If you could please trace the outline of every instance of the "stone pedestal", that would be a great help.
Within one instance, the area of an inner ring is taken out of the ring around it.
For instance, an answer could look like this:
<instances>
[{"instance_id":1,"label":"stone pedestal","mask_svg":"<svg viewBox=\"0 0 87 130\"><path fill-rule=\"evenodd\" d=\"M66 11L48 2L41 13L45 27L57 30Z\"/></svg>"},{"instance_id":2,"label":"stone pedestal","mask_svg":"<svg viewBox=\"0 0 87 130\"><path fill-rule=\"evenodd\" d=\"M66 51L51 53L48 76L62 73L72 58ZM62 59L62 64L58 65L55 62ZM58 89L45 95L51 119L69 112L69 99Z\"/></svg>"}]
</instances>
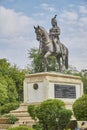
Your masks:
<instances>
[{"instance_id":1,"label":"stone pedestal","mask_svg":"<svg viewBox=\"0 0 87 130\"><path fill-rule=\"evenodd\" d=\"M39 103L47 99L56 99L54 98L58 99L63 100L68 108L72 109L72 104L75 100L83 95L83 84L79 76L76 76L64 74L51 72L45 72L41 73L29 74L25 76L24 85L24 103Z\"/></svg>"}]
</instances>

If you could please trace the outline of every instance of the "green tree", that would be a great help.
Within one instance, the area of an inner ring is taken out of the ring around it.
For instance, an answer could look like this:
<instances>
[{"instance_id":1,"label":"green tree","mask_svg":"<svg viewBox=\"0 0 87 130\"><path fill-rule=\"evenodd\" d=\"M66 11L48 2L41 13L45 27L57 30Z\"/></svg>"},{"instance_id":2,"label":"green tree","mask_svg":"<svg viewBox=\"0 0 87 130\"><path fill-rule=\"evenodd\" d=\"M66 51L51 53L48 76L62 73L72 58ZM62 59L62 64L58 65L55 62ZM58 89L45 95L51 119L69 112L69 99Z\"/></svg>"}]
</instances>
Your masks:
<instances>
[{"instance_id":1,"label":"green tree","mask_svg":"<svg viewBox=\"0 0 87 130\"><path fill-rule=\"evenodd\" d=\"M87 94L87 75L84 74L83 76L82 72L77 73L79 74L75 74L73 75L80 76L83 83L83 90L84 94Z\"/></svg>"},{"instance_id":2,"label":"green tree","mask_svg":"<svg viewBox=\"0 0 87 130\"><path fill-rule=\"evenodd\" d=\"M83 83L84 94L87 94L87 76L82 76L81 79Z\"/></svg>"},{"instance_id":3,"label":"green tree","mask_svg":"<svg viewBox=\"0 0 87 130\"><path fill-rule=\"evenodd\" d=\"M15 65L11 66L11 65L8 61L8 60L4 58L5 59L0 59L0 114L2 114L7 113L13 109L16 109L19 105L18 101L19 103L19 101L23 101L23 84L24 76L26 71L24 70L17 69L19 68Z\"/></svg>"},{"instance_id":4,"label":"green tree","mask_svg":"<svg viewBox=\"0 0 87 130\"><path fill-rule=\"evenodd\" d=\"M3 77L3 79L4 80L2 80L0 80L1 85L2 83L2 82L3 81L2 90L3 90L3 95L4 93L4 89L5 91L6 96L7 94L7 101L6 99L4 103L3 101L3 106L5 103L12 102L16 101L17 97L17 93L15 85L13 80L9 73L11 68L11 64L6 60L8 59L3 58L5 59L0 59L0 73Z\"/></svg>"},{"instance_id":5,"label":"green tree","mask_svg":"<svg viewBox=\"0 0 87 130\"><path fill-rule=\"evenodd\" d=\"M3 105L10 102L16 102L18 97L18 96L15 85L12 79L13 78L11 78L7 76L6 75L4 79L4 77L0 77L0 95L1 105Z\"/></svg>"},{"instance_id":6,"label":"green tree","mask_svg":"<svg viewBox=\"0 0 87 130\"><path fill-rule=\"evenodd\" d=\"M18 101L20 100L23 101L23 83L25 72L25 70L21 70L15 65L11 66L11 65L8 61L8 60L4 58L5 59L0 59L0 75L4 78L2 79L4 80L0 80L1 85L0 86L2 85L1 89L2 89L4 93L5 88L6 88L6 94L8 97L5 103ZM5 86L6 86L6 87L2 87ZM2 82L3 81L3 84Z\"/></svg>"},{"instance_id":7,"label":"green tree","mask_svg":"<svg viewBox=\"0 0 87 130\"><path fill-rule=\"evenodd\" d=\"M80 76L83 83L83 90L84 94L87 94L87 75L82 75L82 73L80 72L76 74L74 73L75 76Z\"/></svg>"},{"instance_id":8,"label":"green tree","mask_svg":"<svg viewBox=\"0 0 87 130\"><path fill-rule=\"evenodd\" d=\"M87 94L84 95L76 100L73 105L73 111L75 116L77 120L82 121L87 121Z\"/></svg>"},{"instance_id":9,"label":"green tree","mask_svg":"<svg viewBox=\"0 0 87 130\"><path fill-rule=\"evenodd\" d=\"M13 81L15 85L17 93L18 93L18 98L16 98L20 101L23 101L23 81L25 76L26 70L21 70L15 65L11 67L9 71L9 74Z\"/></svg>"},{"instance_id":10,"label":"green tree","mask_svg":"<svg viewBox=\"0 0 87 130\"><path fill-rule=\"evenodd\" d=\"M6 104L4 103L8 100L7 89L7 83L2 75L0 75L0 106L4 104Z\"/></svg>"},{"instance_id":11,"label":"green tree","mask_svg":"<svg viewBox=\"0 0 87 130\"><path fill-rule=\"evenodd\" d=\"M16 90L15 84L12 78L7 76L6 78L7 84L7 91L8 99L8 103L11 102L16 102L18 98L18 94Z\"/></svg>"},{"instance_id":12,"label":"green tree","mask_svg":"<svg viewBox=\"0 0 87 130\"><path fill-rule=\"evenodd\" d=\"M44 71L43 60L43 55L41 53L39 56L38 51L38 49L32 48L31 49L29 52L29 57L32 61L31 65L32 67L31 72L33 73L40 72Z\"/></svg>"},{"instance_id":13,"label":"green tree","mask_svg":"<svg viewBox=\"0 0 87 130\"><path fill-rule=\"evenodd\" d=\"M4 76L9 75L9 72L10 64L6 58L2 58L4 59L0 59L0 74L1 72L2 76L6 77Z\"/></svg>"},{"instance_id":14,"label":"green tree","mask_svg":"<svg viewBox=\"0 0 87 130\"><path fill-rule=\"evenodd\" d=\"M31 62L32 70L31 72L34 73L39 72L43 72L44 70L45 65L44 67L44 60L42 52L41 54L38 53L38 49L32 48L29 52L28 50L29 58L32 59L32 64ZM48 59L49 64L48 71L51 71L49 70L54 71L58 71L58 65L56 61L56 58L53 56L49 56Z\"/></svg>"},{"instance_id":15,"label":"green tree","mask_svg":"<svg viewBox=\"0 0 87 130\"><path fill-rule=\"evenodd\" d=\"M70 110L66 110L65 107L65 105L63 101L56 99L49 99L47 100L42 102L39 106L29 105L28 107L28 111L31 117L36 120L37 118L39 121L39 125L43 127L41 128L44 130L53 130L51 129L58 130L60 128L62 130L66 127L67 124L70 120L72 113ZM63 117L61 116L64 115ZM62 125L63 123L63 127Z\"/></svg>"}]
</instances>

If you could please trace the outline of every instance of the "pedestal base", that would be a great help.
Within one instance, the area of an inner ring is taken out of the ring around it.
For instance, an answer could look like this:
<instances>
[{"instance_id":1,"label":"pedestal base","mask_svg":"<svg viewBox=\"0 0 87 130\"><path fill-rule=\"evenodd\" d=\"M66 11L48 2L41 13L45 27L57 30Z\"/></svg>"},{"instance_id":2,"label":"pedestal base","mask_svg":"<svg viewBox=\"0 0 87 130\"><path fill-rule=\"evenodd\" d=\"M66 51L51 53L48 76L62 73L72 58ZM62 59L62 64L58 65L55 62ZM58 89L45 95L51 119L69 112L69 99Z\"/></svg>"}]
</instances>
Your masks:
<instances>
[{"instance_id":1,"label":"pedestal base","mask_svg":"<svg viewBox=\"0 0 87 130\"><path fill-rule=\"evenodd\" d=\"M72 104L75 100L83 95L83 84L79 76L74 76L65 74L50 72L45 72L41 73L29 74L25 76L24 85L24 103L39 103L47 99L56 99L54 98L58 99L63 100L67 106L67 107L71 109Z\"/></svg>"}]
</instances>

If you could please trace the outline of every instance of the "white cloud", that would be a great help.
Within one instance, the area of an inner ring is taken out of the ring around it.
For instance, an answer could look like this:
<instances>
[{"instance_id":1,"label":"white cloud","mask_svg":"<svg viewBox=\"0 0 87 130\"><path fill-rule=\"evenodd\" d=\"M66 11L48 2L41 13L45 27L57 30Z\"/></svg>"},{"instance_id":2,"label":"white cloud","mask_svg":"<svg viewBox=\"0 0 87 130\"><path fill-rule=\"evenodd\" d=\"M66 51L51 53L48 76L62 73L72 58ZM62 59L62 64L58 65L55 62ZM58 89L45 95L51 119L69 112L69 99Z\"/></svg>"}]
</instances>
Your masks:
<instances>
[{"instance_id":1,"label":"white cloud","mask_svg":"<svg viewBox=\"0 0 87 130\"><path fill-rule=\"evenodd\" d=\"M81 71L79 70L86 69L87 67L87 60L86 59L82 57L82 59L80 55L77 55L74 57L70 55L70 60L69 61L70 65L74 66L78 69L77 70Z\"/></svg>"},{"instance_id":2,"label":"white cloud","mask_svg":"<svg viewBox=\"0 0 87 130\"><path fill-rule=\"evenodd\" d=\"M37 17L42 16L42 17L46 14L43 13L36 13L32 15L37 16L39 16Z\"/></svg>"},{"instance_id":3,"label":"white cloud","mask_svg":"<svg viewBox=\"0 0 87 130\"><path fill-rule=\"evenodd\" d=\"M87 14L87 7L83 6L79 6L79 12L85 14Z\"/></svg>"},{"instance_id":4,"label":"white cloud","mask_svg":"<svg viewBox=\"0 0 87 130\"><path fill-rule=\"evenodd\" d=\"M61 41L63 41L64 45L66 45L68 47L69 51L69 64L74 66L79 70L86 68L87 68L87 16L86 11L87 9L84 7L86 7L85 5L79 8L79 5L74 11L75 5L72 9L72 6L71 9L66 9L62 10L61 14L60 12L59 20L61 27Z\"/></svg>"},{"instance_id":5,"label":"white cloud","mask_svg":"<svg viewBox=\"0 0 87 130\"><path fill-rule=\"evenodd\" d=\"M79 25L87 27L87 16L83 17L81 17L79 23Z\"/></svg>"},{"instance_id":6,"label":"white cloud","mask_svg":"<svg viewBox=\"0 0 87 130\"><path fill-rule=\"evenodd\" d=\"M1 6L0 9L0 35L9 36L7 35L12 36L13 34L13 36L17 35L15 36L20 35L22 35L28 32L30 32L28 31L32 29L31 28L35 22L33 19L28 17L21 13L17 13L13 10L11 9L7 9Z\"/></svg>"},{"instance_id":7,"label":"white cloud","mask_svg":"<svg viewBox=\"0 0 87 130\"><path fill-rule=\"evenodd\" d=\"M46 3L42 3L44 4L41 4L41 7L45 10L51 12L55 12L56 10L54 7Z\"/></svg>"},{"instance_id":8,"label":"white cloud","mask_svg":"<svg viewBox=\"0 0 87 130\"><path fill-rule=\"evenodd\" d=\"M67 23L72 24L70 23L74 24L73 23L75 24L76 20L77 22L78 16L77 12L64 10L62 13L61 11L60 18L62 22L63 20Z\"/></svg>"},{"instance_id":9,"label":"white cloud","mask_svg":"<svg viewBox=\"0 0 87 130\"><path fill-rule=\"evenodd\" d=\"M14 63L21 67L22 68L29 63L28 54L28 49L30 49L30 48L38 46L40 44L37 44L34 33L33 25L34 25L38 22L36 21L32 18L27 16L22 13L18 12L15 12L15 10L4 8L6 7L0 6L0 46L1 44L0 51L0 58L7 58L10 62L11 63L13 64Z\"/></svg>"}]
</instances>

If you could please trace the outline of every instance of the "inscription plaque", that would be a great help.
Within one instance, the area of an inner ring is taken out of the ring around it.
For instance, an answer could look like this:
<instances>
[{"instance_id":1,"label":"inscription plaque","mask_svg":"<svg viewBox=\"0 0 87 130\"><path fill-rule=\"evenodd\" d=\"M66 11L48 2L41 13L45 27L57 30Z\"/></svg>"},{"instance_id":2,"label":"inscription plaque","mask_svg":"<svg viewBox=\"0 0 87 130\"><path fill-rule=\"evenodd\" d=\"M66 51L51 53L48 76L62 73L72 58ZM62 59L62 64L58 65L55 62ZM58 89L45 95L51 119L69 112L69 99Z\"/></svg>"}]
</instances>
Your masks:
<instances>
[{"instance_id":1,"label":"inscription plaque","mask_svg":"<svg viewBox=\"0 0 87 130\"><path fill-rule=\"evenodd\" d=\"M72 98L70 99L76 98L76 87L73 85L65 85L59 84L55 84L54 87L55 98Z\"/></svg>"}]
</instances>

